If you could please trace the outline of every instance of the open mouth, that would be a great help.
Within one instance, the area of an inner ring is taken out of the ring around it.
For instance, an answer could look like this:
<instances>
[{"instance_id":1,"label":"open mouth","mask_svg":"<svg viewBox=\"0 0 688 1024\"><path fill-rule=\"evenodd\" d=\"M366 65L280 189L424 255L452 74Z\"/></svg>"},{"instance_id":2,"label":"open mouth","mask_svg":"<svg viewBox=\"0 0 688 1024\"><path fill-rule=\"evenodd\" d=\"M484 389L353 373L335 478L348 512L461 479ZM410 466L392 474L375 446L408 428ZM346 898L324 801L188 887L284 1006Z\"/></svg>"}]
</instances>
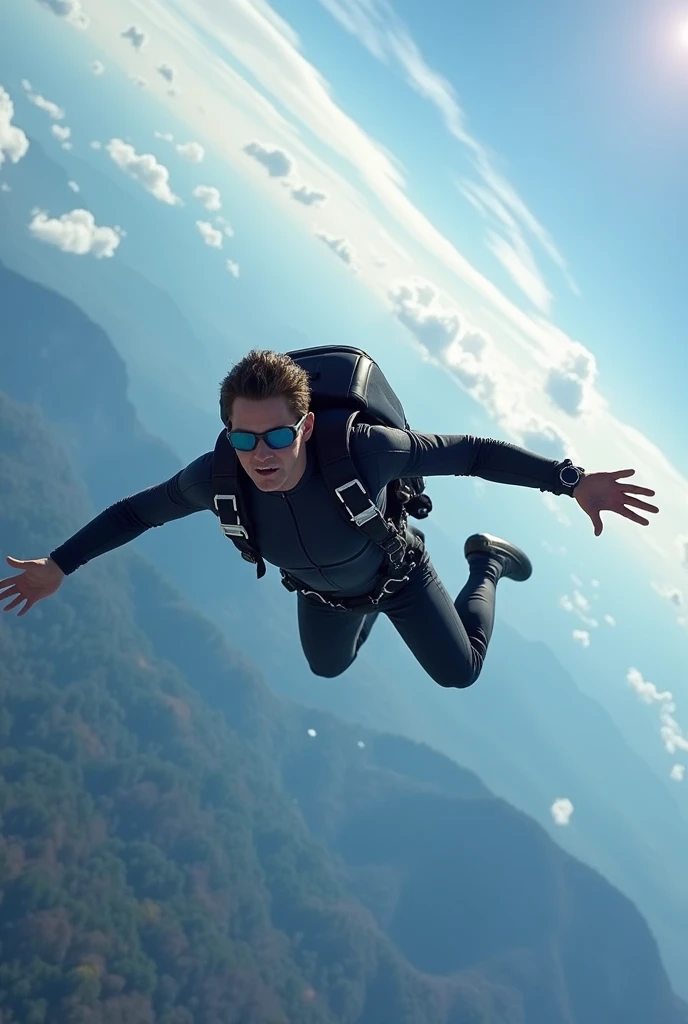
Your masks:
<instances>
[{"instance_id":1,"label":"open mouth","mask_svg":"<svg viewBox=\"0 0 688 1024\"><path fill-rule=\"evenodd\" d=\"M268 468L257 468L257 472L261 475L265 476L269 476L277 472L277 467L272 467Z\"/></svg>"}]
</instances>

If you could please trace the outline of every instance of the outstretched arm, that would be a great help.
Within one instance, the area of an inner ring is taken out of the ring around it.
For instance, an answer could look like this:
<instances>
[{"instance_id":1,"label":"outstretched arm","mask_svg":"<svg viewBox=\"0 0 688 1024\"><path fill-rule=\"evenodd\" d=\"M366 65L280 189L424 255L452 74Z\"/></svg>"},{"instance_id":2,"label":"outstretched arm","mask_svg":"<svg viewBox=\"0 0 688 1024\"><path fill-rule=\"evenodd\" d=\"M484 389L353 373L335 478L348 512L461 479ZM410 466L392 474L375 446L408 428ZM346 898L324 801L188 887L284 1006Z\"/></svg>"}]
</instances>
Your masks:
<instances>
[{"instance_id":1,"label":"outstretched arm","mask_svg":"<svg viewBox=\"0 0 688 1024\"><path fill-rule=\"evenodd\" d=\"M0 580L0 600L10 599L3 611L9 611L24 605L17 614L24 615L38 601L56 592L65 576L99 555L128 543L150 528L187 516L197 511L213 508L212 468L213 452L199 458L168 480L113 504L52 552L49 557L21 560L8 556L6 562L19 573Z\"/></svg>"}]
</instances>

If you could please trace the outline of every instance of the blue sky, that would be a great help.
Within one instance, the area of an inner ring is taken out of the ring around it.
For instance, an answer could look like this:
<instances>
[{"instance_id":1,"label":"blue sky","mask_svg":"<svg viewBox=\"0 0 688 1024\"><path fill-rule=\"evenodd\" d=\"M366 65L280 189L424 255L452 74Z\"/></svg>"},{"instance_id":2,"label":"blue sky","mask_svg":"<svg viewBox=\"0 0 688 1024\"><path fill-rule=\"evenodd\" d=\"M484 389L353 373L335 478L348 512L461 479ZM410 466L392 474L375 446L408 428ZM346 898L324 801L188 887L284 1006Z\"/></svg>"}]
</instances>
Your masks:
<instances>
[{"instance_id":1,"label":"blue sky","mask_svg":"<svg viewBox=\"0 0 688 1024\"><path fill-rule=\"evenodd\" d=\"M529 594L505 588L499 609L527 634L550 642L584 687L614 678L613 706L646 695L648 729L659 745L688 735L687 619L685 604L687 512L684 322L687 309L680 278L688 226L685 195L688 46L679 42L688 8L675 3L581 3L565 11L544 3L486 3L475 9L369 0L322 0L318 3L121 0L109 2L23 0L0 47L4 85L14 105L13 125L35 137L66 169L83 160L119 186L132 205L121 237L106 217L106 191L89 222L76 225L87 251L64 258L126 260L175 295L189 316L207 317L219 331L229 315L265 342L285 324L310 338L360 343L383 361L420 429L491 434L544 452L567 451L589 469L637 468L637 481L656 488L662 515L647 530L608 516L600 541L577 507L514 488L506 501L490 486L461 491L461 531L456 537L456 480L433 481L442 548L455 557L446 582L460 586L462 537L473 527L509 533L535 550L543 572ZM33 225L37 244L68 245L65 225L54 220L80 207L77 192ZM0 134L6 172L19 152L5 105ZM207 209L192 191L200 184L220 190L222 210ZM666 775L688 752L666 750ZM37 96L63 107L65 117L52 117ZM50 131L70 127L69 150ZM97 76L88 67L94 59L105 67ZM155 69L167 65L172 84ZM674 693L673 711L661 693Z\"/></svg>"}]
</instances>

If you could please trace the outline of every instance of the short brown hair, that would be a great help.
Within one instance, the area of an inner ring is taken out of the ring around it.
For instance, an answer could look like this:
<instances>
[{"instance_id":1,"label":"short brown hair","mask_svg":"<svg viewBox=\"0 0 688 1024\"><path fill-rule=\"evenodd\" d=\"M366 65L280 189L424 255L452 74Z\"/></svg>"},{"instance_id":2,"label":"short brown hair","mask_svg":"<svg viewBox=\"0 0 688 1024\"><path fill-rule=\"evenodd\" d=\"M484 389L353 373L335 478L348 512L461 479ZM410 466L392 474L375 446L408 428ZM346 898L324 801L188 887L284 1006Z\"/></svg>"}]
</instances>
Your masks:
<instances>
[{"instance_id":1,"label":"short brown hair","mask_svg":"<svg viewBox=\"0 0 688 1024\"><path fill-rule=\"evenodd\" d=\"M285 397L293 414L298 420L309 411L311 398L310 386L307 372L288 355L269 350L253 349L234 366L221 382L220 395L220 405L223 422L229 427L233 401L238 397L257 400L275 397Z\"/></svg>"}]
</instances>

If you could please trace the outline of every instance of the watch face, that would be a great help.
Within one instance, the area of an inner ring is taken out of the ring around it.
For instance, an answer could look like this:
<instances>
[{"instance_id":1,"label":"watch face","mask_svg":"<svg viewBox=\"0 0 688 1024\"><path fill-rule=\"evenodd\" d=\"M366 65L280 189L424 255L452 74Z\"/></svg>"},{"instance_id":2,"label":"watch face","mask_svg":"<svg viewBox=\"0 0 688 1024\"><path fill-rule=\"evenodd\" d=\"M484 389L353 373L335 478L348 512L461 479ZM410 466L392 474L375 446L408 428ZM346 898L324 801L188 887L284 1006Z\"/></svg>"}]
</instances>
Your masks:
<instances>
[{"instance_id":1,"label":"watch face","mask_svg":"<svg viewBox=\"0 0 688 1024\"><path fill-rule=\"evenodd\" d=\"M580 475L578 471L575 467L569 466L562 469L560 476L561 480L566 484L572 485L578 482Z\"/></svg>"}]
</instances>

